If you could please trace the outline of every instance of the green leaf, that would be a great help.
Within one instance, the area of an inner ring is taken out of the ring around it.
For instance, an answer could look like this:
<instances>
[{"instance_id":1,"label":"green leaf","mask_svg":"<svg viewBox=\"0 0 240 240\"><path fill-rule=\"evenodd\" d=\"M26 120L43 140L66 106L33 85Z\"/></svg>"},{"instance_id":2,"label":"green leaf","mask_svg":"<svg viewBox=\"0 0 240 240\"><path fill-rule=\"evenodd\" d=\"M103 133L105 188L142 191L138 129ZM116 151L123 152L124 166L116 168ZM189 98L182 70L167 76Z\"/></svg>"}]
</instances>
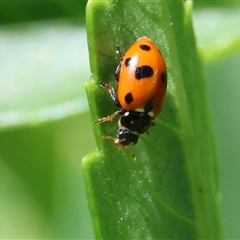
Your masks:
<instances>
[{"instance_id":1,"label":"green leaf","mask_svg":"<svg viewBox=\"0 0 240 240\"><path fill-rule=\"evenodd\" d=\"M44 1L32 0L31 2L23 1L0 1L0 13L1 17L0 21L0 25L12 23L35 22L44 20L49 19L66 19L80 22L83 24L85 23L84 19L85 12L86 0L76 1Z\"/></svg>"},{"instance_id":2,"label":"green leaf","mask_svg":"<svg viewBox=\"0 0 240 240\"><path fill-rule=\"evenodd\" d=\"M87 29L91 69L93 78L86 83L86 87L98 150L86 156L82 163L88 201L96 239L218 239L223 237L219 209L219 193L216 158L214 143L206 98L205 82L201 63L197 54L191 19L192 6L190 1L167 2L163 1L146 2L142 1L89 1L87 7ZM111 140L102 139L102 135L115 136L117 129L117 120L101 124L93 123L97 119L110 114L116 110L115 106L107 92L99 86L100 81L114 84L114 71L119 61L115 53L115 44L119 45L121 49L125 50L138 38L144 35L150 37L159 47L166 61L168 70L168 90L166 99L162 112L155 120L156 126L149 129L149 135L145 134L141 136L138 144L126 150L118 149Z\"/></svg>"},{"instance_id":3,"label":"green leaf","mask_svg":"<svg viewBox=\"0 0 240 240\"><path fill-rule=\"evenodd\" d=\"M53 21L51 22L12 25L0 28L0 50L1 54L0 63L1 67L0 76L0 97L0 129L12 128L27 125L33 125L40 124L47 121L57 120L74 115L87 110L87 104L84 89L81 85L81 80L87 79L90 75L88 63L88 54L87 50L85 28L74 25L70 25L63 21Z\"/></svg>"},{"instance_id":4,"label":"green leaf","mask_svg":"<svg viewBox=\"0 0 240 240\"><path fill-rule=\"evenodd\" d=\"M196 10L194 14L194 24L199 45L203 54L204 59L206 63L211 63L217 60L221 59L234 53L240 50L240 34L239 27L240 17L239 10L240 12L239 4L234 8L224 6L231 2L226 2L224 5L212 8Z\"/></svg>"}]
</instances>

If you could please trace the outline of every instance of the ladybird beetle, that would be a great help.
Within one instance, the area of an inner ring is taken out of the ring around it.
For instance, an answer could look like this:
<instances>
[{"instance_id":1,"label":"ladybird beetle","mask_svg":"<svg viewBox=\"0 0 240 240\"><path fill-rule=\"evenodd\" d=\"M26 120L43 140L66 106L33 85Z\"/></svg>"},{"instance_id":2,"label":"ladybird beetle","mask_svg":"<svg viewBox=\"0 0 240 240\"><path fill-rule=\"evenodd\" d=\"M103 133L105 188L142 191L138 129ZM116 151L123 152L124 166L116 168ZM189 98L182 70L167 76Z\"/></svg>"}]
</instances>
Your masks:
<instances>
[{"instance_id":1,"label":"ladybird beetle","mask_svg":"<svg viewBox=\"0 0 240 240\"><path fill-rule=\"evenodd\" d=\"M121 107L121 109L106 117L97 120L96 122L100 123L113 120L117 115L121 115L118 124L119 129L115 138L110 136L103 136L103 138L112 139L116 145L124 149L129 146L137 143L140 135L148 131L150 127L155 125L153 121L154 119L159 113L162 107L166 92L167 84L167 73L165 61L161 53L155 44L148 37L141 37L126 51L123 58L118 47L116 53L120 56L121 60L115 71L115 78L118 83L116 96L114 88L110 85L103 83L100 85L108 90L112 99L117 106Z\"/></svg>"}]
</instances>

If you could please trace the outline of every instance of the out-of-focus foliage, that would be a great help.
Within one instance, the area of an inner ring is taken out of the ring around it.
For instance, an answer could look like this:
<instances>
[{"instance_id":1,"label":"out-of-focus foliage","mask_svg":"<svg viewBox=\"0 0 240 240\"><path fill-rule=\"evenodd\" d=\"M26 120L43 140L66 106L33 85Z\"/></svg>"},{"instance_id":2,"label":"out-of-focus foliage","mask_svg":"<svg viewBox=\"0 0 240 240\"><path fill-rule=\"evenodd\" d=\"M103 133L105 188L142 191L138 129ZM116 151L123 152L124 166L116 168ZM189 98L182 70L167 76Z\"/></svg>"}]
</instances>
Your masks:
<instances>
[{"instance_id":1,"label":"out-of-focus foliage","mask_svg":"<svg viewBox=\"0 0 240 240\"><path fill-rule=\"evenodd\" d=\"M64 2L35 1L29 2L0 2L0 50L1 54L0 65L0 157L0 238L31 239L61 238L72 239L93 239L93 234L85 196L81 167L81 157L96 147L92 134L90 116L86 112L88 108L83 84L90 76L86 35L84 26L85 10L86 1Z\"/></svg>"},{"instance_id":2,"label":"out-of-focus foliage","mask_svg":"<svg viewBox=\"0 0 240 240\"><path fill-rule=\"evenodd\" d=\"M0 24L19 23L54 19L63 18L69 21L76 22L81 24L85 24L85 7L87 0L71 1L55 1L51 0L45 1L32 0L28 1L0 1Z\"/></svg>"}]
</instances>

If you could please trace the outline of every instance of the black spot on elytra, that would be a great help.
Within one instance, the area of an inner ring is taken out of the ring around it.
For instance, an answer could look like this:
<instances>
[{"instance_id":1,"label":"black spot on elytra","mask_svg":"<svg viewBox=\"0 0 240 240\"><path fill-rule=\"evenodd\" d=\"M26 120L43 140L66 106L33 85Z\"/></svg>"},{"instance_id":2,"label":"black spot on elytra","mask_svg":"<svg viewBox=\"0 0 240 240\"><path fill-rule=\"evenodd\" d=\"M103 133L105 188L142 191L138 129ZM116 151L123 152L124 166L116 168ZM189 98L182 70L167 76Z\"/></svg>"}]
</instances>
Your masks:
<instances>
[{"instance_id":1,"label":"black spot on elytra","mask_svg":"<svg viewBox=\"0 0 240 240\"><path fill-rule=\"evenodd\" d=\"M154 73L152 68L150 66L146 65L139 67L136 68L135 73L135 77L138 81L139 80L143 78L147 78L153 76Z\"/></svg>"},{"instance_id":2,"label":"black spot on elytra","mask_svg":"<svg viewBox=\"0 0 240 240\"><path fill-rule=\"evenodd\" d=\"M132 92L130 92L126 94L124 100L125 98L125 102L128 104L129 104L133 101L133 97L131 93Z\"/></svg>"},{"instance_id":3,"label":"black spot on elytra","mask_svg":"<svg viewBox=\"0 0 240 240\"><path fill-rule=\"evenodd\" d=\"M161 74L161 79L163 83L163 84L167 86L167 72L166 71Z\"/></svg>"},{"instance_id":4,"label":"black spot on elytra","mask_svg":"<svg viewBox=\"0 0 240 240\"><path fill-rule=\"evenodd\" d=\"M151 101L150 99L144 107L144 111L147 113L152 111L153 109L153 101L151 98Z\"/></svg>"},{"instance_id":5,"label":"black spot on elytra","mask_svg":"<svg viewBox=\"0 0 240 240\"><path fill-rule=\"evenodd\" d=\"M130 64L131 58L127 58L125 61L125 65L127 68Z\"/></svg>"},{"instance_id":6,"label":"black spot on elytra","mask_svg":"<svg viewBox=\"0 0 240 240\"><path fill-rule=\"evenodd\" d=\"M142 50L146 51L150 51L151 47L149 45L145 44L142 44L139 46Z\"/></svg>"}]
</instances>

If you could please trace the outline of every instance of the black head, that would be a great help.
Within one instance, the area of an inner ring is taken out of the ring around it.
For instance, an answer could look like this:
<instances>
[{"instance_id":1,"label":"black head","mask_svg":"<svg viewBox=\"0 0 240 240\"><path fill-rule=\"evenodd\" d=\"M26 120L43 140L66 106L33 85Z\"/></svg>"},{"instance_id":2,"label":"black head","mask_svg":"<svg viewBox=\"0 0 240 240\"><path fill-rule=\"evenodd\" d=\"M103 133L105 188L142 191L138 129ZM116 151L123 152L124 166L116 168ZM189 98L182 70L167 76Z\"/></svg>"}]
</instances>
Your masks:
<instances>
[{"instance_id":1,"label":"black head","mask_svg":"<svg viewBox=\"0 0 240 240\"><path fill-rule=\"evenodd\" d=\"M126 148L130 145L133 145L137 143L140 135L146 132L149 128L149 127L154 125L153 120L148 114L140 112L130 111L128 112L124 112L124 113L120 118L118 123L119 127L116 137L114 140L115 144L119 146L119 147Z\"/></svg>"},{"instance_id":2,"label":"black head","mask_svg":"<svg viewBox=\"0 0 240 240\"><path fill-rule=\"evenodd\" d=\"M150 117L147 113L141 112L130 111L124 113L119 120L119 128L123 127L129 130L129 131L138 135L145 133L153 124L152 117Z\"/></svg>"},{"instance_id":3,"label":"black head","mask_svg":"<svg viewBox=\"0 0 240 240\"><path fill-rule=\"evenodd\" d=\"M115 139L115 144L121 147L125 148L129 146L129 145L133 145L137 143L139 138L139 135L133 133L127 129L125 128L119 128L118 132Z\"/></svg>"}]
</instances>

